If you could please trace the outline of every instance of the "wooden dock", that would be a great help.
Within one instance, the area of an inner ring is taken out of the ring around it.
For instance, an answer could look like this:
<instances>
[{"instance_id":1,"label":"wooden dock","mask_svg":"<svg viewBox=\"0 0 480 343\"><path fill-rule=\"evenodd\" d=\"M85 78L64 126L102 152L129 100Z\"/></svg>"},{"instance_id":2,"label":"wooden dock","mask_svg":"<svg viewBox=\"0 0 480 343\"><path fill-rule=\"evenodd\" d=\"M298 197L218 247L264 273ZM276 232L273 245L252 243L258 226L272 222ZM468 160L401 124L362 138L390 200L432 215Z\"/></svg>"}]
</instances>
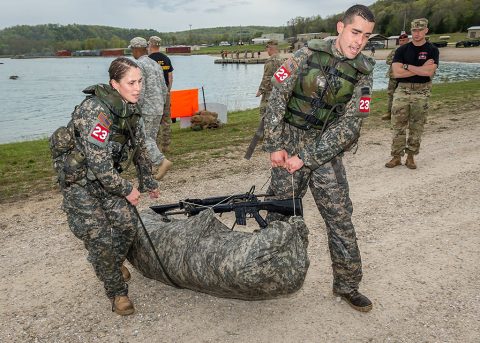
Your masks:
<instances>
[{"instance_id":1,"label":"wooden dock","mask_svg":"<svg viewBox=\"0 0 480 343\"><path fill-rule=\"evenodd\" d=\"M265 58L238 58L240 59L232 58L227 58L223 59L215 59L214 62L216 64L264 64L267 59Z\"/></svg>"}]
</instances>

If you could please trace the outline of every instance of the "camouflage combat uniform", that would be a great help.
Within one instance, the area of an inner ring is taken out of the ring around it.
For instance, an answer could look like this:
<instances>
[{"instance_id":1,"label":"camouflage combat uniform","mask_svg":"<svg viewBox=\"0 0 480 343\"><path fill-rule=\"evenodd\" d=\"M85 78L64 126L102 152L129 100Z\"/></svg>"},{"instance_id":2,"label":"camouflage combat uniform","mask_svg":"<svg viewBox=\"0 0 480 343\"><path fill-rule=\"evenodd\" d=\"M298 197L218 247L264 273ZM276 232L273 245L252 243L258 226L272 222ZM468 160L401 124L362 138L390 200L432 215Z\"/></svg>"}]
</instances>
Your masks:
<instances>
[{"instance_id":1,"label":"camouflage combat uniform","mask_svg":"<svg viewBox=\"0 0 480 343\"><path fill-rule=\"evenodd\" d=\"M56 133L52 134L51 144L55 167L59 176L59 181L63 195L63 208L67 215L69 227L76 237L82 240L88 252L88 261L92 264L97 276L104 284L107 296L111 298L129 293L120 269L137 232L138 219L133 207L125 198L133 190L133 184L119 174L132 160L137 169L140 191L149 191L157 188L157 182L151 177L151 163L146 149L143 123L138 107L132 104L126 104L116 91L109 85L96 85L83 90L89 96L72 112L72 118L67 127L72 139L72 149L61 154L55 153L58 144L52 142Z\"/></svg>"},{"instance_id":2,"label":"camouflage combat uniform","mask_svg":"<svg viewBox=\"0 0 480 343\"><path fill-rule=\"evenodd\" d=\"M275 71L280 67L284 60L280 58L278 54L273 54L275 55L270 56L265 63L264 68L263 76L258 90L261 94L260 111L260 117L264 117L269 97L272 90L272 84L271 80Z\"/></svg>"},{"instance_id":3,"label":"camouflage combat uniform","mask_svg":"<svg viewBox=\"0 0 480 343\"><path fill-rule=\"evenodd\" d=\"M391 148L391 156L415 155L419 154L421 139L426 121L429 107L429 100L432 85L430 76L418 76L416 75L408 78L397 78L398 84L393 97L392 112L393 138ZM393 63L400 63L421 66L429 59L433 59L438 67L439 61L439 53L438 48L428 42L419 47L415 47L411 41L397 49L393 59Z\"/></svg>"},{"instance_id":4,"label":"camouflage combat uniform","mask_svg":"<svg viewBox=\"0 0 480 343\"><path fill-rule=\"evenodd\" d=\"M147 148L153 165L157 166L162 163L164 156L158 147L156 142L158 133L163 115L164 107L168 90L165 81L163 71L160 66L147 55L142 55L136 62L142 71L143 83L140 99L138 103L141 109L143 118L145 123L146 139Z\"/></svg>"},{"instance_id":5,"label":"camouflage combat uniform","mask_svg":"<svg viewBox=\"0 0 480 343\"><path fill-rule=\"evenodd\" d=\"M397 80L394 78L391 64L392 66L393 59L396 49L393 49L389 54L386 59L386 63L389 67L386 76L389 80L388 86L387 89L388 102L387 109L387 113L391 113L392 108L393 96L395 90L398 84Z\"/></svg>"},{"instance_id":6,"label":"camouflage combat uniform","mask_svg":"<svg viewBox=\"0 0 480 343\"><path fill-rule=\"evenodd\" d=\"M269 191L275 195L285 197L299 196L303 197L309 187L326 225L334 278L333 289L337 294L346 294L353 290L357 290L362 277L362 268L355 230L350 217L353 211L346 174L342 161L342 154L357 142L359 137L362 120L358 104L365 99L361 92L371 90L374 60L361 54L354 60L345 59L335 47L335 42L321 43L311 40L306 47L300 49L277 70L272 81L274 85L265 116L265 130L264 151L271 152L286 150L289 156L298 155L304 163L304 167L294 173L293 177L283 168L272 168L272 179ZM329 50L330 66L352 63L350 67L357 75L355 85L351 85L350 92L347 96L333 122L326 118L329 123L324 130L311 127L308 124L301 128L286 122L286 116L293 99L297 101L303 97L307 101L302 104L310 107L309 101L327 99L333 96L333 103L337 97L332 91L323 92L326 86L326 75L334 89L339 92L342 74L327 65L317 65L318 74L312 83L316 85L312 90L301 95L294 93L301 87L304 77L309 77L308 71L314 68L311 59L316 53L313 49L314 41L321 45L330 44ZM320 66L325 68L325 74L319 71ZM322 98L319 94L328 94ZM368 110L370 100L368 95ZM363 70L357 72L358 67Z\"/></svg>"}]
</instances>

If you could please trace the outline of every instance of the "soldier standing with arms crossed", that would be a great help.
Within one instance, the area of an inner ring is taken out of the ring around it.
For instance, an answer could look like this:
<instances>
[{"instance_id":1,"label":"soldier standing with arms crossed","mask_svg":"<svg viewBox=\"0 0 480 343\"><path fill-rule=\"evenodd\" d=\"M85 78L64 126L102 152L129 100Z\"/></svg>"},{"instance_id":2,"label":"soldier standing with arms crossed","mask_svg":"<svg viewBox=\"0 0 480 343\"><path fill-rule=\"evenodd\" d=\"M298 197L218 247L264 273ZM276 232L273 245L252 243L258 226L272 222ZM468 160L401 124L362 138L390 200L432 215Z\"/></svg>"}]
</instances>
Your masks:
<instances>
[{"instance_id":1,"label":"soldier standing with arms crossed","mask_svg":"<svg viewBox=\"0 0 480 343\"><path fill-rule=\"evenodd\" d=\"M390 66L387 72L386 76L389 80L387 91L388 99L387 113L382 116L382 120L391 120L391 114L393 98L393 95L398 83L393 75L392 66L393 58L398 47L390 52L386 59L386 64ZM409 40L407 33L402 33L399 37L399 46L406 44Z\"/></svg>"},{"instance_id":2,"label":"soldier standing with arms crossed","mask_svg":"<svg viewBox=\"0 0 480 343\"><path fill-rule=\"evenodd\" d=\"M419 152L421 138L428 113L429 99L431 92L431 82L439 63L439 49L427 41L425 37L428 32L428 19L423 18L413 20L411 24L412 41L398 48L395 54L392 65L393 73L399 83L394 93L392 108L393 139L391 149L392 159L384 165L388 168L392 168L402 164L401 157L407 152L407 158L405 164L409 169L416 169L414 158ZM407 127L408 129L408 140L407 137Z\"/></svg>"},{"instance_id":3,"label":"soldier standing with arms crossed","mask_svg":"<svg viewBox=\"0 0 480 343\"><path fill-rule=\"evenodd\" d=\"M160 52L161 38L157 36L153 36L149 38L148 48L149 46L149 57L156 62L157 62L163 71L164 75L164 79L168 90L166 96L163 112L163 115L160 124L160 129L158 134L160 142L160 148L163 153L168 153L171 142L171 122L170 99L170 93L173 83L173 67L171 61L168 56ZM222 53L222 60L223 58L223 51Z\"/></svg>"},{"instance_id":4,"label":"soldier standing with arms crossed","mask_svg":"<svg viewBox=\"0 0 480 343\"><path fill-rule=\"evenodd\" d=\"M373 80L372 74L375 61L361 53L374 29L374 15L366 6L356 5L349 8L337 25L338 37L335 41L310 40L308 46L300 49L274 73L274 85L265 116L265 127L264 150L270 153L272 169L272 179L269 191L275 196L290 198L294 195L303 197L309 187L326 225L330 253L333 271L333 293L340 296L355 309L364 312L372 310L372 302L358 291L362 275L362 265L355 230L351 220L352 208L346 175L342 160L343 153L355 145L359 137L363 118L369 114L370 96ZM269 219L275 217L270 213Z\"/></svg>"}]
</instances>

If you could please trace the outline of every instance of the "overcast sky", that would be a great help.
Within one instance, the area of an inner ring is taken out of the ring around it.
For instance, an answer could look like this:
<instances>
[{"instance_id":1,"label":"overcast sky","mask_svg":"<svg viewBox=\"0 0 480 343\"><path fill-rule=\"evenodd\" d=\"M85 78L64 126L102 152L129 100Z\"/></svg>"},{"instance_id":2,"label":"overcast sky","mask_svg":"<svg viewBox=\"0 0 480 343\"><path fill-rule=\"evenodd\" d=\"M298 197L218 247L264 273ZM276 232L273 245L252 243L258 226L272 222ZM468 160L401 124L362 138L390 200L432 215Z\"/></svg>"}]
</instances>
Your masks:
<instances>
[{"instance_id":1,"label":"overcast sky","mask_svg":"<svg viewBox=\"0 0 480 343\"><path fill-rule=\"evenodd\" d=\"M317 15L326 16L342 12L355 3L370 5L376 1L321 0L170 0L2 0L0 12L0 29L17 25L32 25L52 23L61 24L74 24L101 25L128 28L153 29L163 32L182 31L191 29L225 26L251 25L278 26L286 25L287 21L297 16L306 17Z\"/></svg>"}]
</instances>

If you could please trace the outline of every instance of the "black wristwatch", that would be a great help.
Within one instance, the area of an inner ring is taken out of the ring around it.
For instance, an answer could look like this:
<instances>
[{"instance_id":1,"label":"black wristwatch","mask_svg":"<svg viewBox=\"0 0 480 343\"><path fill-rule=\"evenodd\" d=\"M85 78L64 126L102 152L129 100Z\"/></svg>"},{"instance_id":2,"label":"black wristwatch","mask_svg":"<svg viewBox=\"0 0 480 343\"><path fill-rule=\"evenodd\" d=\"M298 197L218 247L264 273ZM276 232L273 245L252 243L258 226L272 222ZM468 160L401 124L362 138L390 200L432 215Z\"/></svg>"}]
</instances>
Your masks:
<instances>
[{"instance_id":1,"label":"black wristwatch","mask_svg":"<svg viewBox=\"0 0 480 343\"><path fill-rule=\"evenodd\" d=\"M404 70L408 70L408 64L403 64L403 68Z\"/></svg>"}]
</instances>

